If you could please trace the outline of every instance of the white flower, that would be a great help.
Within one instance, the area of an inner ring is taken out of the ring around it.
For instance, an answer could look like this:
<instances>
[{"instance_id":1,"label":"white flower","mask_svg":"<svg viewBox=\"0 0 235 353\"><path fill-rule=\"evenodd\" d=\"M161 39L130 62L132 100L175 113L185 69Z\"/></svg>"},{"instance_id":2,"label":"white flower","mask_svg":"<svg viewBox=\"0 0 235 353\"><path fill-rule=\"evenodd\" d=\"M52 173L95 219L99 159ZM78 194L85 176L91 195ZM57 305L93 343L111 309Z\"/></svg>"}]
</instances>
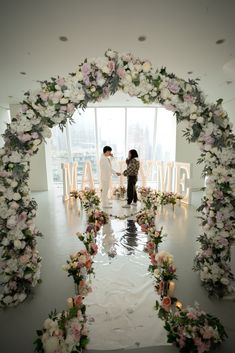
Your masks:
<instances>
[{"instance_id":1,"label":"white flower","mask_svg":"<svg viewBox=\"0 0 235 353\"><path fill-rule=\"evenodd\" d=\"M21 199L21 195L18 193L14 193L12 199L16 201L17 201Z\"/></svg>"},{"instance_id":2,"label":"white flower","mask_svg":"<svg viewBox=\"0 0 235 353\"><path fill-rule=\"evenodd\" d=\"M61 100L60 98L60 103L63 104L68 104L69 100L66 98L62 98Z\"/></svg>"},{"instance_id":3,"label":"white flower","mask_svg":"<svg viewBox=\"0 0 235 353\"><path fill-rule=\"evenodd\" d=\"M57 337L53 336L54 337L49 337L48 340L45 341L43 345L45 352L46 353L55 353L55 351L59 350L59 339Z\"/></svg>"},{"instance_id":4,"label":"white flower","mask_svg":"<svg viewBox=\"0 0 235 353\"><path fill-rule=\"evenodd\" d=\"M17 240L14 241L14 247L18 249L21 249L21 241L17 239Z\"/></svg>"},{"instance_id":5,"label":"white flower","mask_svg":"<svg viewBox=\"0 0 235 353\"><path fill-rule=\"evenodd\" d=\"M150 62L148 61L147 61L143 63L142 67L144 72L146 73L150 71L151 70L151 66L152 66Z\"/></svg>"},{"instance_id":6,"label":"white flower","mask_svg":"<svg viewBox=\"0 0 235 353\"><path fill-rule=\"evenodd\" d=\"M43 137L46 138L50 138L52 134L51 131L51 129L49 127L45 126L42 132Z\"/></svg>"},{"instance_id":7,"label":"white flower","mask_svg":"<svg viewBox=\"0 0 235 353\"><path fill-rule=\"evenodd\" d=\"M80 71L78 71L76 75L76 76L78 80L78 81L82 81L83 79L83 73Z\"/></svg>"},{"instance_id":8,"label":"white flower","mask_svg":"<svg viewBox=\"0 0 235 353\"><path fill-rule=\"evenodd\" d=\"M78 101L80 101L84 99L85 95L83 90L81 89L77 92L76 96Z\"/></svg>"},{"instance_id":9,"label":"white flower","mask_svg":"<svg viewBox=\"0 0 235 353\"><path fill-rule=\"evenodd\" d=\"M171 94L169 90L167 88L163 88L161 91L160 95L162 99L166 100L166 99L170 98Z\"/></svg>"}]
</instances>

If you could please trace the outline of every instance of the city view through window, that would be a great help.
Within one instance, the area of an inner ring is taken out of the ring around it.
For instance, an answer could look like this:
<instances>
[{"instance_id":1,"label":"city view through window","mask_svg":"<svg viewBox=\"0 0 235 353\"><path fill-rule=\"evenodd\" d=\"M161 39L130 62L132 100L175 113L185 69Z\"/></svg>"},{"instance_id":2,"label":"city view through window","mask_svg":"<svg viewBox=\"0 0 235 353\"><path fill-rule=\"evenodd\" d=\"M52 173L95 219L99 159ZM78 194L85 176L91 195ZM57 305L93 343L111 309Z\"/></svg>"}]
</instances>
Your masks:
<instances>
[{"instance_id":1,"label":"city view through window","mask_svg":"<svg viewBox=\"0 0 235 353\"><path fill-rule=\"evenodd\" d=\"M138 151L140 160L151 160L174 161L175 157L176 133L176 120L172 112L160 107L100 107L96 108L88 108L84 111L80 110L76 111L73 117L74 123L69 125L62 131L57 127L52 129L51 149L53 182L58 183L62 183L62 163L78 161L78 181L81 181L85 161L91 161L93 174L95 181L98 181L99 175L99 160L104 145L110 145L113 150L114 158L113 166L115 170L116 161L125 159L129 149L135 149Z\"/></svg>"}]
</instances>

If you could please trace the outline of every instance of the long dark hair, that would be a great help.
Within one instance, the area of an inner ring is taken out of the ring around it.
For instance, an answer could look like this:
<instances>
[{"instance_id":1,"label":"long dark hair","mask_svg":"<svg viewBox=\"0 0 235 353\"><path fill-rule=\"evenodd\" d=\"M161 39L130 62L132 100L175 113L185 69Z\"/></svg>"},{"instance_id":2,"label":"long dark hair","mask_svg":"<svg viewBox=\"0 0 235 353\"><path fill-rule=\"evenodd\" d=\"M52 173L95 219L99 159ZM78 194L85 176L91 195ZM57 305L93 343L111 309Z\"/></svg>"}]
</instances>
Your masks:
<instances>
[{"instance_id":1,"label":"long dark hair","mask_svg":"<svg viewBox=\"0 0 235 353\"><path fill-rule=\"evenodd\" d=\"M135 149L131 149L129 152L131 156L131 157L129 160L127 157L126 162L128 165L130 161L134 158L138 158L138 154L136 150Z\"/></svg>"}]
</instances>

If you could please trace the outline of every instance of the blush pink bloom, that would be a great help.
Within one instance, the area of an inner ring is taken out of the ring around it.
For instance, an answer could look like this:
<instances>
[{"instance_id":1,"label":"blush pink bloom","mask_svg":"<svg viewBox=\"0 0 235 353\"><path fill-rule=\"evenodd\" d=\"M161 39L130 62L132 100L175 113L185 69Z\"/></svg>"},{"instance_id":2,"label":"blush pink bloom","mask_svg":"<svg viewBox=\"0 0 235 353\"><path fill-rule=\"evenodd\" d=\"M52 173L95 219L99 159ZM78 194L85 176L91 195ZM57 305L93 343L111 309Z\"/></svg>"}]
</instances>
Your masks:
<instances>
[{"instance_id":1,"label":"blush pink bloom","mask_svg":"<svg viewBox=\"0 0 235 353\"><path fill-rule=\"evenodd\" d=\"M37 139L39 136L37 132L33 132L31 135L33 139Z\"/></svg>"},{"instance_id":2,"label":"blush pink bloom","mask_svg":"<svg viewBox=\"0 0 235 353\"><path fill-rule=\"evenodd\" d=\"M49 96L50 95L46 92L40 92L39 94L41 99L44 101L47 101Z\"/></svg>"},{"instance_id":3,"label":"blush pink bloom","mask_svg":"<svg viewBox=\"0 0 235 353\"><path fill-rule=\"evenodd\" d=\"M117 74L120 78L124 78L126 74L126 72L124 68L118 68L117 70Z\"/></svg>"},{"instance_id":4,"label":"blush pink bloom","mask_svg":"<svg viewBox=\"0 0 235 353\"><path fill-rule=\"evenodd\" d=\"M57 85L59 85L61 87L65 85L65 81L64 78L61 77L56 80Z\"/></svg>"},{"instance_id":5,"label":"blush pink bloom","mask_svg":"<svg viewBox=\"0 0 235 353\"><path fill-rule=\"evenodd\" d=\"M75 306L76 305L77 306L81 305L83 301L83 297L80 295L78 295L73 298Z\"/></svg>"},{"instance_id":6,"label":"blush pink bloom","mask_svg":"<svg viewBox=\"0 0 235 353\"><path fill-rule=\"evenodd\" d=\"M27 134L22 134L18 135L18 139L22 142L26 142L31 140L31 135L26 133Z\"/></svg>"},{"instance_id":7,"label":"blush pink bloom","mask_svg":"<svg viewBox=\"0 0 235 353\"><path fill-rule=\"evenodd\" d=\"M167 311L169 311L172 303L171 298L168 296L164 296L166 297L163 297L161 304L162 308Z\"/></svg>"},{"instance_id":8,"label":"blush pink bloom","mask_svg":"<svg viewBox=\"0 0 235 353\"><path fill-rule=\"evenodd\" d=\"M114 60L113 62L112 60L108 62L108 65L107 65L111 73L112 72L113 72L115 68L115 65Z\"/></svg>"},{"instance_id":9,"label":"blush pink bloom","mask_svg":"<svg viewBox=\"0 0 235 353\"><path fill-rule=\"evenodd\" d=\"M28 255L22 255L22 257L21 255L19 259L22 264L27 264L29 262L30 258L30 256Z\"/></svg>"}]
</instances>

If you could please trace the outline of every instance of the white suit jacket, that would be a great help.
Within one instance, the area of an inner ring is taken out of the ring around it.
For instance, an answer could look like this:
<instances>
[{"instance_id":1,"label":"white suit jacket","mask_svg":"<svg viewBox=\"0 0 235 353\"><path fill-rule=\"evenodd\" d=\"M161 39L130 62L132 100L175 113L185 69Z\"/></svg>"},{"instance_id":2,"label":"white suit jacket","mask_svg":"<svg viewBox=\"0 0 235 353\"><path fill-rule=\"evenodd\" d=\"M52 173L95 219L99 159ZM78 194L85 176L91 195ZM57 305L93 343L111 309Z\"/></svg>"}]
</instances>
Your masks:
<instances>
[{"instance_id":1,"label":"white suit jacket","mask_svg":"<svg viewBox=\"0 0 235 353\"><path fill-rule=\"evenodd\" d=\"M102 153L100 160L100 180L103 181L109 181L111 178L113 176L111 175L116 173L112 168L112 164L111 159L107 157L103 154Z\"/></svg>"}]
</instances>

